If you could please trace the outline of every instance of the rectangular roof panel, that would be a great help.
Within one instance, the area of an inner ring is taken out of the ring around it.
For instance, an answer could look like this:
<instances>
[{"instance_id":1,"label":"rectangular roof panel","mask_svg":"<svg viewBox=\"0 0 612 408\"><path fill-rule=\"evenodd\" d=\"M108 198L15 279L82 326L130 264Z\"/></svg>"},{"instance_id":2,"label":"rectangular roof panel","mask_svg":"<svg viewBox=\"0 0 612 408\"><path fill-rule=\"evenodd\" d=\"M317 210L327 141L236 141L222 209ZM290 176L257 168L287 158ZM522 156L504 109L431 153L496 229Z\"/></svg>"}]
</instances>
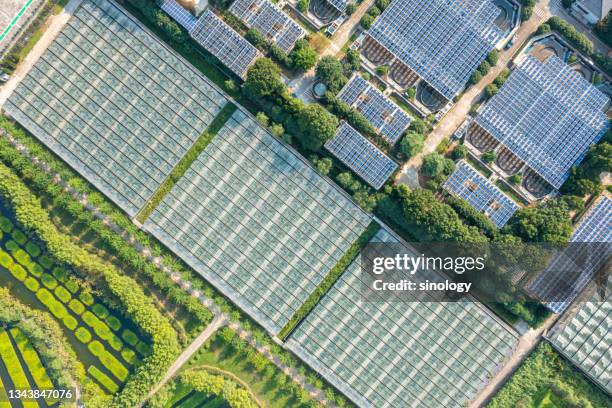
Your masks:
<instances>
[{"instance_id":1,"label":"rectangular roof panel","mask_svg":"<svg viewBox=\"0 0 612 408\"><path fill-rule=\"evenodd\" d=\"M442 95L449 100L454 98L465 86L472 74L501 39L503 35L494 22L501 10L489 0L394 0L386 9L368 32L370 36L416 73Z\"/></svg>"}]
</instances>

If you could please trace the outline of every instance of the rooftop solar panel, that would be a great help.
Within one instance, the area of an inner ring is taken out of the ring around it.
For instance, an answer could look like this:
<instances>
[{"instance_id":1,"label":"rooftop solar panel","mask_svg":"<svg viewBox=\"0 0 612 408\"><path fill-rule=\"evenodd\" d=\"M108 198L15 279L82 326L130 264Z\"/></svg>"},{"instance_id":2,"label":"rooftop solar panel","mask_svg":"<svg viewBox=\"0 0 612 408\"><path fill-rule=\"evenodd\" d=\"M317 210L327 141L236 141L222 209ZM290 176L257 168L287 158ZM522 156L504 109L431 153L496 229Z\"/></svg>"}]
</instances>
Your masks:
<instances>
[{"instance_id":1,"label":"rooftop solar panel","mask_svg":"<svg viewBox=\"0 0 612 408\"><path fill-rule=\"evenodd\" d=\"M463 89L472 74L500 40L503 35L494 22L501 10L489 0L394 0L387 8L368 32L370 36L416 73L449 101Z\"/></svg>"},{"instance_id":2,"label":"rooftop solar panel","mask_svg":"<svg viewBox=\"0 0 612 408\"><path fill-rule=\"evenodd\" d=\"M207 9L200 17L193 26L190 35L208 51L216 57L236 74L236 75L245 80L248 69L258 58L262 57L261 53L243 37L223 21L215 15L213 11Z\"/></svg>"},{"instance_id":3,"label":"rooftop solar panel","mask_svg":"<svg viewBox=\"0 0 612 408\"><path fill-rule=\"evenodd\" d=\"M329 181L324 179L298 155L264 130L254 119L238 109L147 220L144 227L271 333L277 334L367 226L371 218Z\"/></svg>"},{"instance_id":4,"label":"rooftop solar panel","mask_svg":"<svg viewBox=\"0 0 612 408\"><path fill-rule=\"evenodd\" d=\"M192 29L197 19L196 17L192 15L189 11L184 8L174 0L164 0L161 5L161 9L167 13L171 17L183 27L189 31Z\"/></svg>"},{"instance_id":5,"label":"rooftop solar panel","mask_svg":"<svg viewBox=\"0 0 612 408\"><path fill-rule=\"evenodd\" d=\"M289 53L299 38L303 37L307 33L300 26L277 6L268 0L235 0L229 10L233 14L240 19L250 28L254 28L261 32L267 39L277 45L287 53Z\"/></svg>"},{"instance_id":6,"label":"rooftop solar panel","mask_svg":"<svg viewBox=\"0 0 612 408\"><path fill-rule=\"evenodd\" d=\"M612 255L610 244L612 240L612 198L605 195L597 200L582 217L570 240L574 244L569 247L567 251L553 260L547 269L534 278L529 284L528 289L546 302L546 306L555 313L562 313L588 284L601 267ZM607 243L602 245L576 245L576 243ZM581 260L577 267L576 260ZM590 257L585 259L585 254Z\"/></svg>"},{"instance_id":7,"label":"rooftop solar panel","mask_svg":"<svg viewBox=\"0 0 612 408\"><path fill-rule=\"evenodd\" d=\"M190 65L168 49L118 6L105 0L84 0L66 25L15 90L2 108L131 216L135 216L192 145L206 129L227 101L226 97Z\"/></svg>"},{"instance_id":8,"label":"rooftop solar panel","mask_svg":"<svg viewBox=\"0 0 612 408\"><path fill-rule=\"evenodd\" d=\"M349 2L349 0L327 0L330 5L331 5L339 11L343 13L345 12Z\"/></svg>"},{"instance_id":9,"label":"rooftop solar panel","mask_svg":"<svg viewBox=\"0 0 612 408\"><path fill-rule=\"evenodd\" d=\"M389 143L394 144L398 142L401 136L410 124L411 118L405 111L363 78L356 73L345 86L338 95L338 99L342 100L364 115L367 120L376 128Z\"/></svg>"},{"instance_id":10,"label":"rooftop solar panel","mask_svg":"<svg viewBox=\"0 0 612 408\"><path fill-rule=\"evenodd\" d=\"M607 285L607 292L594 291L581 302L576 304L573 309L564 315L548 334L548 338L552 345L577 367L582 370L610 394L612 394L612 359L610 355L610 346L612 342L612 290L612 276L610 276Z\"/></svg>"},{"instance_id":11,"label":"rooftop solar panel","mask_svg":"<svg viewBox=\"0 0 612 408\"><path fill-rule=\"evenodd\" d=\"M474 120L486 131L510 150L553 187L558 189L567 178L571 167L582 160L590 145L600 139L607 129L609 121L604 111L608 98L557 57L552 55L545 63L531 56L527 56L517 67L500 90L487 104L484 110Z\"/></svg>"},{"instance_id":12,"label":"rooftop solar panel","mask_svg":"<svg viewBox=\"0 0 612 408\"><path fill-rule=\"evenodd\" d=\"M464 161L460 161L455 170L442 186L452 194L464 199L477 210L489 217L498 228L502 228L518 208L518 205L508 197L498 188L490 182L476 170Z\"/></svg>"},{"instance_id":13,"label":"rooftop solar panel","mask_svg":"<svg viewBox=\"0 0 612 408\"><path fill-rule=\"evenodd\" d=\"M473 301L447 302L437 299L414 301L393 301L380 297L366 299L362 287L367 284L360 267L361 258L358 257L290 336L286 343L288 348L312 367L361 408L430 407L459 407L467 405L516 346L517 336L488 313L485 308ZM394 236L383 227L374 238L375 242L395 242ZM441 279L437 274L418 273L419 278L437 281Z\"/></svg>"},{"instance_id":14,"label":"rooftop solar panel","mask_svg":"<svg viewBox=\"0 0 612 408\"><path fill-rule=\"evenodd\" d=\"M344 121L338 129L335 136L325 144L325 147L340 160L373 187L378 190L395 170L398 166L393 160L388 157L370 142Z\"/></svg>"}]
</instances>

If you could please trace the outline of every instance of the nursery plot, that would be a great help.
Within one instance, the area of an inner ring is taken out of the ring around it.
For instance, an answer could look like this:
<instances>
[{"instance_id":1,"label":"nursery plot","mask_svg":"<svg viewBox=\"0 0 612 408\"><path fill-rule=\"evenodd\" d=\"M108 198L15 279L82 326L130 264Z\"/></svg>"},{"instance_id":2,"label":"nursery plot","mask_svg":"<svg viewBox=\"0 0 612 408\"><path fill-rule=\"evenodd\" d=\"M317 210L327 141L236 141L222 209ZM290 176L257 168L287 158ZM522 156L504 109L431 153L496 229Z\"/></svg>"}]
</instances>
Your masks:
<instances>
[{"instance_id":1,"label":"nursery plot","mask_svg":"<svg viewBox=\"0 0 612 408\"><path fill-rule=\"evenodd\" d=\"M250 315L270 332L277 334L368 225L371 218L335 186L315 172L301 157L265 131L257 122L239 109L235 113L148 219L144 227Z\"/></svg>"},{"instance_id":2,"label":"nursery plot","mask_svg":"<svg viewBox=\"0 0 612 408\"><path fill-rule=\"evenodd\" d=\"M130 215L134 216L156 190L227 102L226 97L196 70L164 46L116 5L105 0L85 0L65 27L16 89L4 107L5 111L68 163Z\"/></svg>"},{"instance_id":3,"label":"nursery plot","mask_svg":"<svg viewBox=\"0 0 612 408\"><path fill-rule=\"evenodd\" d=\"M16 286L21 285L31 297L27 299L27 303L48 311L63 325L66 335L72 342L79 357L86 356L82 361L88 369L88 375L110 393L115 393L125 382L133 365L142 357L150 353L149 345L132 330L132 323L112 312L84 288L52 259L46 256L39 246L30 240L7 218L0 216L0 225L2 232L0 243L0 272L11 277Z\"/></svg>"}]
</instances>

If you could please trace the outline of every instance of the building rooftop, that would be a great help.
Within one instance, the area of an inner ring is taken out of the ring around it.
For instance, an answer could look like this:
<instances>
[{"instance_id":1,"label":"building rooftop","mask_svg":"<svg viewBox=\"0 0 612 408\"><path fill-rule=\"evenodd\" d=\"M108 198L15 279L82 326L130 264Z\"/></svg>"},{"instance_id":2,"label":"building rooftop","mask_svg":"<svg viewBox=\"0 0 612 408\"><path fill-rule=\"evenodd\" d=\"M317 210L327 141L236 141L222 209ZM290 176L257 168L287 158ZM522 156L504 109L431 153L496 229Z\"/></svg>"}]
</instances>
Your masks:
<instances>
[{"instance_id":1,"label":"building rooftop","mask_svg":"<svg viewBox=\"0 0 612 408\"><path fill-rule=\"evenodd\" d=\"M610 244L612 240L612 198L607 195L603 195L594 202L580 220L571 238L571 243L567 250L554 259L547 268L529 283L528 289L542 300L549 309L556 313L562 313L590 282L596 274L612 255Z\"/></svg>"},{"instance_id":2,"label":"building rooftop","mask_svg":"<svg viewBox=\"0 0 612 408\"><path fill-rule=\"evenodd\" d=\"M397 143L404 132L410 124L411 118L402 108L393 102L385 95L368 82L358 74L355 74L338 95L338 99L342 100L364 115L367 120L375 127L389 143L393 144Z\"/></svg>"},{"instance_id":3,"label":"building rooftop","mask_svg":"<svg viewBox=\"0 0 612 408\"><path fill-rule=\"evenodd\" d=\"M502 228L518 208L518 205L465 161L460 161L455 170L443 185L444 188L452 194L460 198L464 199L477 210L489 217L498 228Z\"/></svg>"},{"instance_id":4,"label":"building rooftop","mask_svg":"<svg viewBox=\"0 0 612 408\"><path fill-rule=\"evenodd\" d=\"M230 7L229 11L244 22L250 28L254 28L263 34L264 37L281 48L285 53L289 53L294 46L297 40L306 34L305 30L285 13L276 5L268 0L235 0Z\"/></svg>"},{"instance_id":5,"label":"building rooftop","mask_svg":"<svg viewBox=\"0 0 612 408\"><path fill-rule=\"evenodd\" d=\"M422 78L447 99L453 99L464 88L470 77L503 36L494 21L501 10L489 0L394 0L387 8L368 32L371 37Z\"/></svg>"},{"instance_id":6,"label":"building rooftop","mask_svg":"<svg viewBox=\"0 0 612 408\"><path fill-rule=\"evenodd\" d=\"M333 184L322 177L296 153L265 131L258 123L239 108L145 222L144 228L169 248L268 331L277 334L368 225L372 219Z\"/></svg>"},{"instance_id":7,"label":"building rooftop","mask_svg":"<svg viewBox=\"0 0 612 408\"><path fill-rule=\"evenodd\" d=\"M604 113L608 98L555 56L550 56L544 63L531 56L527 56L518 65L501 89L486 105L484 109L475 119L476 123L501 143L554 188L559 189L568 176L570 168L581 161L590 145L598 141L608 128L608 119Z\"/></svg>"},{"instance_id":8,"label":"building rooftop","mask_svg":"<svg viewBox=\"0 0 612 408\"><path fill-rule=\"evenodd\" d=\"M374 188L378 190L397 168L398 165L347 123L345 122L340 125L335 136L325 144L325 148Z\"/></svg>"}]
</instances>

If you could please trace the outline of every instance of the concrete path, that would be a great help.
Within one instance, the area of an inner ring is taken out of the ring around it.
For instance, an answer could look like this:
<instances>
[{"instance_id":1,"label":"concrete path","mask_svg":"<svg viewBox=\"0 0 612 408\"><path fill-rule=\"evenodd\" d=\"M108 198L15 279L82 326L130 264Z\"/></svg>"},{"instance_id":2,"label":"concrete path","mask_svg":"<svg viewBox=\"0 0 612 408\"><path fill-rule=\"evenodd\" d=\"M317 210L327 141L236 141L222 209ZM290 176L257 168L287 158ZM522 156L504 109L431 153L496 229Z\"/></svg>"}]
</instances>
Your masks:
<instances>
[{"instance_id":1,"label":"concrete path","mask_svg":"<svg viewBox=\"0 0 612 408\"><path fill-rule=\"evenodd\" d=\"M49 17L46 30L25 58L17 67L15 71L7 82L0 87L0 108L1 108L17 86L27 74L67 23L76 9L81 4L82 0L71 0L59 14Z\"/></svg>"},{"instance_id":2,"label":"concrete path","mask_svg":"<svg viewBox=\"0 0 612 408\"><path fill-rule=\"evenodd\" d=\"M523 45L542 23L550 17L548 10L548 0L539 0L532 16L528 21L522 23L517 33L518 40L510 49L500 51L498 64L490 70L488 74L477 84L468 89L460 99L442 119L426 139L422 153L409 159L403 166L396 179L396 183L406 184L413 188L418 186L417 171L422 163L422 156L434 152L437 146L446 138L450 137L466 118L472 106L479 101L486 86L490 84L507 66L517 52L521 49Z\"/></svg>"},{"instance_id":3,"label":"concrete path","mask_svg":"<svg viewBox=\"0 0 612 408\"><path fill-rule=\"evenodd\" d=\"M223 315L217 315L213 320L197 338L185 349L168 370L160 382L156 386L152 388L144 401L138 407L142 407L146 401L154 395L169 381L174 377L184 364L186 364L190 359L211 336L220 328L227 324L227 318Z\"/></svg>"},{"instance_id":4,"label":"concrete path","mask_svg":"<svg viewBox=\"0 0 612 408\"><path fill-rule=\"evenodd\" d=\"M484 407L506 382L536 347L542 339L542 335L552 327L559 317L559 315L551 315L538 329L531 329L519 338L519 343L516 349L504 365L501 370L496 373L488 382L476 398L469 404L468 408L477 408Z\"/></svg>"}]
</instances>

